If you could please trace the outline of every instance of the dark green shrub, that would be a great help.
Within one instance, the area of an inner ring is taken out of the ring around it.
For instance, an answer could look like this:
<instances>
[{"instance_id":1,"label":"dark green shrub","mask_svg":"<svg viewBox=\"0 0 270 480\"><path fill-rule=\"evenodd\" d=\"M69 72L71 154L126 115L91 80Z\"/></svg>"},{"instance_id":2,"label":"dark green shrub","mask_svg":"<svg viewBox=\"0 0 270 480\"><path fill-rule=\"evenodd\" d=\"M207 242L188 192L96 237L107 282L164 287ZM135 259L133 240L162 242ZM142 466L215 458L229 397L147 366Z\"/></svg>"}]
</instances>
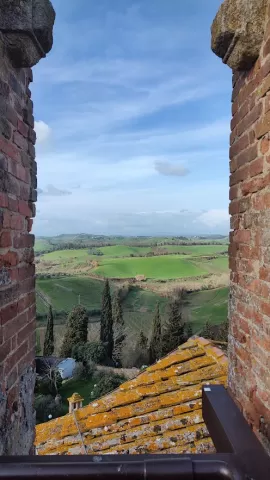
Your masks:
<instances>
[{"instance_id":1,"label":"dark green shrub","mask_svg":"<svg viewBox=\"0 0 270 480\"><path fill-rule=\"evenodd\" d=\"M101 372L97 372L94 376L96 383L93 389L93 392L92 399L95 399L107 394L119 387L122 383L126 381L126 378L122 376L109 372L110 373L99 371Z\"/></svg>"},{"instance_id":2,"label":"dark green shrub","mask_svg":"<svg viewBox=\"0 0 270 480\"><path fill-rule=\"evenodd\" d=\"M96 367L94 363L90 361L82 363L83 362L77 363L73 373L73 378L76 380L90 380L93 376L94 372L95 374Z\"/></svg>"},{"instance_id":3,"label":"dark green shrub","mask_svg":"<svg viewBox=\"0 0 270 480\"><path fill-rule=\"evenodd\" d=\"M85 344L80 344L73 347L72 352L72 358L79 362L90 361L94 362L96 364L103 364L106 359L106 349L104 345L100 342L88 342Z\"/></svg>"},{"instance_id":4,"label":"dark green shrub","mask_svg":"<svg viewBox=\"0 0 270 480\"><path fill-rule=\"evenodd\" d=\"M66 412L62 404L55 400L52 395L39 395L35 397L34 403L34 407L36 411L36 423L42 423L50 420L49 415L55 418L65 415Z\"/></svg>"}]
</instances>

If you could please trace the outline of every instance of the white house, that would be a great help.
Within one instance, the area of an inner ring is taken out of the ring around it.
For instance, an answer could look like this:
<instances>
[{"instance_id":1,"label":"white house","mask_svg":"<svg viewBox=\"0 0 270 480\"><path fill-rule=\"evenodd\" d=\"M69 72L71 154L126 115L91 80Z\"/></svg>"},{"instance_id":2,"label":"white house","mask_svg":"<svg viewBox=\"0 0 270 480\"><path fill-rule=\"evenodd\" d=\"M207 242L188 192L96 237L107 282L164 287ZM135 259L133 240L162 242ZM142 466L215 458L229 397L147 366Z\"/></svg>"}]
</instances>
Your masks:
<instances>
[{"instance_id":1,"label":"white house","mask_svg":"<svg viewBox=\"0 0 270 480\"><path fill-rule=\"evenodd\" d=\"M72 377L76 362L73 358L67 358L63 360L57 365L57 368L60 374L62 379L67 379Z\"/></svg>"},{"instance_id":2,"label":"white house","mask_svg":"<svg viewBox=\"0 0 270 480\"><path fill-rule=\"evenodd\" d=\"M72 377L76 362L73 358L64 358L52 357L48 357L36 356L36 373L42 376L47 373L48 368L52 367L58 370L60 374L62 379L67 379Z\"/></svg>"}]
</instances>

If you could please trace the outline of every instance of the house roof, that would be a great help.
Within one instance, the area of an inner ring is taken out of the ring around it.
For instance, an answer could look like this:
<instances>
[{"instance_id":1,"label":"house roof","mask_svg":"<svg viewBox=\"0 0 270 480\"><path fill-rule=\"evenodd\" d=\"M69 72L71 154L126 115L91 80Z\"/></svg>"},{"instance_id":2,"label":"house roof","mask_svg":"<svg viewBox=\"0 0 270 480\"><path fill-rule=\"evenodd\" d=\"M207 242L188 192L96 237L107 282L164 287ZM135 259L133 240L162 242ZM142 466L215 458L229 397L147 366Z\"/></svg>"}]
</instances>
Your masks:
<instances>
[{"instance_id":1,"label":"house roof","mask_svg":"<svg viewBox=\"0 0 270 480\"><path fill-rule=\"evenodd\" d=\"M202 384L222 384L226 386L228 361L224 352L212 345L210 341L200 337L192 337L189 341L141 373L137 377L122 384L118 389L72 413L36 426L36 451L38 455L63 454L94 454L193 453L214 452L214 447L202 417Z\"/></svg>"}]
</instances>

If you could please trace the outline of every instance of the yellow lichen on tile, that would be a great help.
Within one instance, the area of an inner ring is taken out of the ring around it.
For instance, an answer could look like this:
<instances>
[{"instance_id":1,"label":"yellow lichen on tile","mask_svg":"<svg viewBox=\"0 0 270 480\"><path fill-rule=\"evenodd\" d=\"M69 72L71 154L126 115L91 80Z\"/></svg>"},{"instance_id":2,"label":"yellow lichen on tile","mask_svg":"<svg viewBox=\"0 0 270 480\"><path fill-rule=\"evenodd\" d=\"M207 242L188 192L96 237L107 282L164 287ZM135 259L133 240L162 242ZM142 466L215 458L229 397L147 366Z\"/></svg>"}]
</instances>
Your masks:
<instances>
[{"instance_id":1,"label":"yellow lichen on tile","mask_svg":"<svg viewBox=\"0 0 270 480\"><path fill-rule=\"evenodd\" d=\"M227 385L227 358L223 352L215 347L206 339L194 337L169 355L145 370L135 378L126 382L117 390L76 411L76 424L73 415L68 415L37 426L36 444L39 455L52 454L71 454L75 452L84 453L84 448L88 448L88 453L166 453L176 453L212 451L213 445L202 418L202 386L210 384L220 384Z\"/></svg>"}]
</instances>

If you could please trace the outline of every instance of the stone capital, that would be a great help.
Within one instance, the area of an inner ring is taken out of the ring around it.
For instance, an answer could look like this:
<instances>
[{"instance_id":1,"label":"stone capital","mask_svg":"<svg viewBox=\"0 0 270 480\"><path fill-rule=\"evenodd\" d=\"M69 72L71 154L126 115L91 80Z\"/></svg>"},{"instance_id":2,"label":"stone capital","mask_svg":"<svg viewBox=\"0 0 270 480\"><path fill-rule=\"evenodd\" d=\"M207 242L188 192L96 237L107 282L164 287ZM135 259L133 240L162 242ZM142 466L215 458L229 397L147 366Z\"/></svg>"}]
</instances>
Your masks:
<instances>
[{"instance_id":1,"label":"stone capital","mask_svg":"<svg viewBox=\"0 0 270 480\"><path fill-rule=\"evenodd\" d=\"M258 58L263 39L265 26L267 6L270 0L225 0L222 4L214 20L211 30L212 36L211 47L214 53L222 59L222 61L235 71L240 70L249 70Z\"/></svg>"},{"instance_id":2,"label":"stone capital","mask_svg":"<svg viewBox=\"0 0 270 480\"><path fill-rule=\"evenodd\" d=\"M7 47L7 51L14 68L32 67L51 50L53 42L53 27L55 19L55 12L50 0L0 0L0 32L2 32Z\"/></svg>"}]
</instances>

